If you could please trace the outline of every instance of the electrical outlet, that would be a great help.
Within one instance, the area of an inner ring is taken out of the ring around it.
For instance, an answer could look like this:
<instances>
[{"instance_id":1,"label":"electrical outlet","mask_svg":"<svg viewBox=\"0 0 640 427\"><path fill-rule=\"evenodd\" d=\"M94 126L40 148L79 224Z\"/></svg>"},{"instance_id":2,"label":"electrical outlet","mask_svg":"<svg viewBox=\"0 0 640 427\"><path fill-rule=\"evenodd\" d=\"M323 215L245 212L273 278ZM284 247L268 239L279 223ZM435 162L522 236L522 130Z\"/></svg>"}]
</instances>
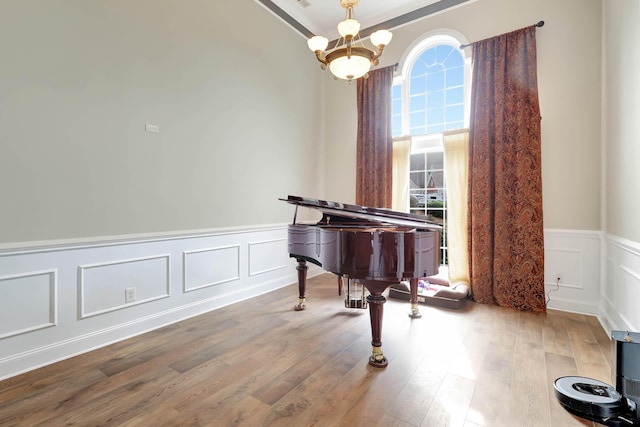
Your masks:
<instances>
[{"instance_id":1,"label":"electrical outlet","mask_svg":"<svg viewBox=\"0 0 640 427\"><path fill-rule=\"evenodd\" d=\"M125 291L125 303L127 303L134 302L136 298L136 288L134 287L130 287L132 288L126 288Z\"/></svg>"},{"instance_id":2,"label":"electrical outlet","mask_svg":"<svg viewBox=\"0 0 640 427\"><path fill-rule=\"evenodd\" d=\"M554 277L554 281L558 282L562 282L564 281L564 277L563 273L560 272L556 272Z\"/></svg>"}]
</instances>

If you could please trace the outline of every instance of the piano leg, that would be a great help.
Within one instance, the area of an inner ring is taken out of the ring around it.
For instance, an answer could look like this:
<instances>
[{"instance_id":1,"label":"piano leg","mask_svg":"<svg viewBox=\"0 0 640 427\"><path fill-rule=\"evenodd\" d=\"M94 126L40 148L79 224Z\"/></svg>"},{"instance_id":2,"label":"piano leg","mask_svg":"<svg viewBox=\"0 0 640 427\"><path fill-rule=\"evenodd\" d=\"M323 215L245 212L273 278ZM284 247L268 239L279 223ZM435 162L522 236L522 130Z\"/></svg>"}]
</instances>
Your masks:
<instances>
[{"instance_id":1,"label":"piano leg","mask_svg":"<svg viewBox=\"0 0 640 427\"><path fill-rule=\"evenodd\" d=\"M387 301L381 293L386 289L386 285L381 289L377 286L369 286L365 285L371 294L366 297L369 304L369 307L372 336L372 354L369 359L369 364L378 368L383 368L388 365L388 361L382 351L381 332L383 313L383 304Z\"/></svg>"},{"instance_id":2,"label":"piano leg","mask_svg":"<svg viewBox=\"0 0 640 427\"><path fill-rule=\"evenodd\" d=\"M422 316L419 310L418 305L418 278L414 278L410 280L410 294L411 312L409 313L409 317L414 318L421 318Z\"/></svg>"},{"instance_id":3,"label":"piano leg","mask_svg":"<svg viewBox=\"0 0 640 427\"><path fill-rule=\"evenodd\" d=\"M299 297L298 304L294 306L294 311L300 311L305 309L306 278L308 267L305 260L301 258L297 258L298 264L296 268L298 273Z\"/></svg>"}]
</instances>

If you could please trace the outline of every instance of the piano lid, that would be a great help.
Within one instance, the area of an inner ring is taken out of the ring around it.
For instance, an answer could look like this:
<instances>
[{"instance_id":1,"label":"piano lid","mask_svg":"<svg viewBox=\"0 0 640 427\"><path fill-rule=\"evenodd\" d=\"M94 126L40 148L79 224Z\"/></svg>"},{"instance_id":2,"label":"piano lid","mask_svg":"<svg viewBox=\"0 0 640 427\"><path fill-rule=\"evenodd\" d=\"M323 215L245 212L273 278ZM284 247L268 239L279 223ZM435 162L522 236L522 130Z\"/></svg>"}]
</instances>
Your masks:
<instances>
[{"instance_id":1,"label":"piano lid","mask_svg":"<svg viewBox=\"0 0 640 427\"><path fill-rule=\"evenodd\" d=\"M341 203L297 196L288 195L287 199L278 199L302 207L317 209L327 215L339 217L344 217L358 219L373 222L407 226L421 229L442 230L441 226L427 219L426 216L395 211L390 209L366 207L358 205Z\"/></svg>"}]
</instances>

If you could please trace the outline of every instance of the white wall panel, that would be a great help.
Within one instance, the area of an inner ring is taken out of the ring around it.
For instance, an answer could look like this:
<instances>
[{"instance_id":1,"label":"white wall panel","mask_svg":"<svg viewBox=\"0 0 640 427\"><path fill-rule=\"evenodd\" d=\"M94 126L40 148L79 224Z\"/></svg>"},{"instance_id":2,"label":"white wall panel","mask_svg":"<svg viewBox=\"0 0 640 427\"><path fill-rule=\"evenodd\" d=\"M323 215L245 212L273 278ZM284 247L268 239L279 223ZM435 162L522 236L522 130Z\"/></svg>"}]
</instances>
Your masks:
<instances>
[{"instance_id":1,"label":"white wall panel","mask_svg":"<svg viewBox=\"0 0 640 427\"><path fill-rule=\"evenodd\" d=\"M548 299L547 308L596 315L598 311L600 294L600 282L601 232L565 230L545 230L545 291ZM561 279L559 283L555 280L559 275Z\"/></svg>"},{"instance_id":2,"label":"white wall panel","mask_svg":"<svg viewBox=\"0 0 640 427\"><path fill-rule=\"evenodd\" d=\"M618 306L619 315L626 325L640 325L640 312L639 308L640 298L640 276L639 272L634 271L629 268L622 265L620 268L620 298Z\"/></svg>"},{"instance_id":3,"label":"white wall panel","mask_svg":"<svg viewBox=\"0 0 640 427\"><path fill-rule=\"evenodd\" d=\"M640 243L635 242L610 235L606 235L606 244L605 262L606 268L603 279L601 305L600 314L607 328L613 330L619 330L640 331L640 313L638 309L640 301Z\"/></svg>"},{"instance_id":4,"label":"white wall panel","mask_svg":"<svg viewBox=\"0 0 640 427\"><path fill-rule=\"evenodd\" d=\"M287 260L288 256L287 249L287 243L286 239L271 240L254 242L249 243L249 276L252 276L287 267Z\"/></svg>"},{"instance_id":5,"label":"white wall panel","mask_svg":"<svg viewBox=\"0 0 640 427\"><path fill-rule=\"evenodd\" d=\"M129 259L91 265L79 266L80 312L80 317L83 318L116 310L129 306L144 303L169 296L170 292L169 275L169 255L158 256L136 259ZM128 303L125 299L125 290L133 287L136 299Z\"/></svg>"},{"instance_id":6,"label":"white wall panel","mask_svg":"<svg viewBox=\"0 0 640 427\"><path fill-rule=\"evenodd\" d=\"M0 339L56 325L56 271L49 271L33 272L24 274L0 277Z\"/></svg>"},{"instance_id":7,"label":"white wall panel","mask_svg":"<svg viewBox=\"0 0 640 427\"><path fill-rule=\"evenodd\" d=\"M233 245L231 246L205 249L194 251L185 251L183 255L184 271L184 291L187 292L240 279L240 245Z\"/></svg>"}]
</instances>

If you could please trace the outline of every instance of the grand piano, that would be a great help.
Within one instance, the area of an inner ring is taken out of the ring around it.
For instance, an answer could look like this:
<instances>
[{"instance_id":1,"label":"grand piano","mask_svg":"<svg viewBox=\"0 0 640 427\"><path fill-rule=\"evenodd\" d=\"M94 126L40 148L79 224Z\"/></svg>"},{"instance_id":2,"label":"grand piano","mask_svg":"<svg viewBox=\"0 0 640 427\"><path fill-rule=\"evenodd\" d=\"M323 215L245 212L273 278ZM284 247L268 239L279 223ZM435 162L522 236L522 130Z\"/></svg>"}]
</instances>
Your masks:
<instances>
[{"instance_id":1,"label":"grand piano","mask_svg":"<svg viewBox=\"0 0 640 427\"><path fill-rule=\"evenodd\" d=\"M293 221L288 227L288 250L291 257L297 260L299 299L294 309L299 311L305 309L306 276L309 262L337 275L341 284L343 278L363 285L370 292L366 298L369 308L372 337L372 353L368 361L372 366L382 368L387 366L388 362L382 351L381 336L383 305L386 300L382 293L390 286L405 281L410 282L411 300L410 317L420 317L417 297L418 279L437 274L440 263L439 253L441 227L423 216L379 208L374 208L289 195L286 199L278 199L296 206ZM322 218L316 223L296 223L299 207L315 209L322 213Z\"/></svg>"}]
</instances>

